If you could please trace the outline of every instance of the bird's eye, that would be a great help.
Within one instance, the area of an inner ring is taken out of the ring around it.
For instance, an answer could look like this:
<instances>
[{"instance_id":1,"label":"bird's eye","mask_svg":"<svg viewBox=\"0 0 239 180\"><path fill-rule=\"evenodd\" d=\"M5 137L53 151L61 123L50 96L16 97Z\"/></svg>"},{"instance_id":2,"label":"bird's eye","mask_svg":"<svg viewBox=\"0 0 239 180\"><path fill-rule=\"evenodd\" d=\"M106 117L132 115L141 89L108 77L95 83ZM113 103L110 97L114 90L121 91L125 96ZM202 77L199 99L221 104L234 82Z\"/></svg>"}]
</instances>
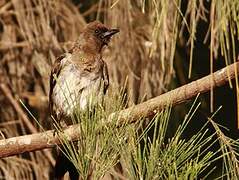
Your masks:
<instances>
[{"instance_id":1,"label":"bird's eye","mask_svg":"<svg viewBox=\"0 0 239 180\"><path fill-rule=\"evenodd\" d=\"M97 29L96 28L95 33L99 33L99 30Z\"/></svg>"}]
</instances>

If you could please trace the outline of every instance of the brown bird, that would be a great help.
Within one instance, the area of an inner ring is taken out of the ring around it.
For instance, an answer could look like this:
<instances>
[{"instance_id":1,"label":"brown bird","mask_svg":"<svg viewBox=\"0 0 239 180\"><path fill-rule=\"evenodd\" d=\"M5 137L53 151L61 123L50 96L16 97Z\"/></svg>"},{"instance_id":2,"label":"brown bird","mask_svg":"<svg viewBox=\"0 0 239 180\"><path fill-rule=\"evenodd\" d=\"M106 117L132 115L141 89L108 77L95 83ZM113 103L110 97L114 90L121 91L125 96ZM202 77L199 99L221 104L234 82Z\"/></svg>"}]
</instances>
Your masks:
<instances>
[{"instance_id":1,"label":"brown bird","mask_svg":"<svg viewBox=\"0 0 239 180\"><path fill-rule=\"evenodd\" d=\"M79 107L81 110L85 110L89 104L89 100L92 95L96 95L98 97L103 96L108 88L109 82L107 66L102 57L102 50L104 46L108 44L112 36L120 31L117 29L110 29L101 23L96 21L93 22L89 23L80 35L74 46L70 52L64 54L56 59L51 72L50 81L49 104L51 115L59 122L66 118L70 118L74 112L75 108ZM73 164L61 153L57 157L55 168L55 179L64 179L64 175L68 170L71 180L79 179L79 175Z\"/></svg>"}]
</instances>

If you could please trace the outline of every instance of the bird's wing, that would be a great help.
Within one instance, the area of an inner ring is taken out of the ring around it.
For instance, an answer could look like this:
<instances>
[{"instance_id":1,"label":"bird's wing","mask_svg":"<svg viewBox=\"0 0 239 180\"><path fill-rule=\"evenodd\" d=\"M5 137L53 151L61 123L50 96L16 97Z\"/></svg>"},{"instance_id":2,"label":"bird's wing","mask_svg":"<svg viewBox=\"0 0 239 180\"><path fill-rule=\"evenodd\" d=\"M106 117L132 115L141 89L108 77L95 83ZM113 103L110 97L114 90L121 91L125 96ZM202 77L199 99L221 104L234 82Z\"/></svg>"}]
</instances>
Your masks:
<instances>
[{"instance_id":1,"label":"bird's wing","mask_svg":"<svg viewBox=\"0 0 239 180\"><path fill-rule=\"evenodd\" d=\"M53 65L53 67L51 71L50 80L50 84L49 99L49 110L52 116L53 115L54 117L53 104L53 100L52 96L53 90L55 86L57 79L58 75L59 75L62 68L62 64L61 62L65 57L66 59L66 54L62 54L64 55L59 56L55 61Z\"/></svg>"},{"instance_id":2,"label":"bird's wing","mask_svg":"<svg viewBox=\"0 0 239 180\"><path fill-rule=\"evenodd\" d=\"M104 89L104 94L105 94L108 88L109 84L109 78L107 65L103 60L103 75Z\"/></svg>"}]
</instances>

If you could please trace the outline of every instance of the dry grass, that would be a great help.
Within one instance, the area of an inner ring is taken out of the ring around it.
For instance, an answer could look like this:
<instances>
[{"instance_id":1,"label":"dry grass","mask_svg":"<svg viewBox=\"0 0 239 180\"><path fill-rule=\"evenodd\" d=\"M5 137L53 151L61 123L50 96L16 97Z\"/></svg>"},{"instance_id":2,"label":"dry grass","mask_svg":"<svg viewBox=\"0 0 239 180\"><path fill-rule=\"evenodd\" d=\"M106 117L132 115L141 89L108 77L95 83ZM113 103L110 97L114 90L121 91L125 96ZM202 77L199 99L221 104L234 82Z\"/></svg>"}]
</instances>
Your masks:
<instances>
[{"instance_id":1,"label":"dry grass","mask_svg":"<svg viewBox=\"0 0 239 180\"><path fill-rule=\"evenodd\" d=\"M0 131L3 138L11 137L33 132L23 120L23 116L20 112L13 103L19 104L18 100L22 99L27 106L34 114L43 126L50 128L47 107L48 81L50 68L56 56L67 50L78 36L82 28L86 23L86 17L97 17L110 26L120 28L120 35L113 39L111 45L105 52L105 58L109 67L111 81L118 86L122 85L128 76L128 85L127 90L130 98L130 103L137 103L158 95L166 91L174 75L173 63L175 54L176 42L183 42L184 47L189 46L191 57L189 68L189 75L191 74L193 49L196 38L196 30L199 20L209 21L210 27L204 41L210 41L211 55L211 73L213 69L212 63L220 50L225 57L227 65L236 58L234 41L238 38L238 18L239 4L237 0L231 0L219 2L212 0L210 12L204 6L205 0L191 1L187 4L185 15L180 11L181 0L166 1L162 0L153 0L149 1L141 0L100 0L83 13L79 12L78 7L68 0L0 0L0 83L4 83L8 87L10 96L14 97L14 102L6 94L0 94L0 108ZM0 176L16 179L31 179L36 176L40 179L47 179L52 162L48 152L37 152L0 160ZM186 29L190 34L188 40L182 35ZM36 123L32 121L33 127L38 127ZM24 165L19 168L19 164Z\"/></svg>"},{"instance_id":2,"label":"dry grass","mask_svg":"<svg viewBox=\"0 0 239 180\"><path fill-rule=\"evenodd\" d=\"M127 75L129 82L128 88L132 103L138 103L144 100L158 95L167 90L167 86L171 81L173 73L174 75L173 66L173 62L177 33L178 15L176 12L176 6L168 1L153 1L146 3L143 1L134 1L122 0L114 4L113 0L101 1L104 2L102 6L108 8L108 10L104 17L105 22L111 26L116 26L121 29L120 36L114 39L112 50L114 52L109 59L110 71L113 82L120 84L125 80ZM176 0L175 3L179 3Z\"/></svg>"},{"instance_id":3,"label":"dry grass","mask_svg":"<svg viewBox=\"0 0 239 180\"><path fill-rule=\"evenodd\" d=\"M2 135L4 138L16 136L28 133L34 133L34 129L29 129L22 119L22 113L19 113L20 106L17 100L20 98L35 112L41 124L48 126L49 122L47 110L48 79L51 65L60 52L63 52L67 45L65 42L72 41L77 38L80 31L85 24L85 20L79 13L77 8L69 1L57 0L59 1L31 0L24 0L18 1L14 0L8 1L3 0L0 4L0 54L1 58L0 65L0 82L8 86L10 96L13 96L16 100L11 101L8 97L2 94L0 96L0 102L2 107L0 110L1 118L0 123ZM15 179L33 179L33 175L39 179L47 179L51 165L55 162L50 154L43 151L41 152L31 153L22 155L12 158L7 158L1 161L0 176ZM35 126L37 131L37 126L34 122L30 122ZM14 107L14 103L19 105Z\"/></svg>"}]
</instances>

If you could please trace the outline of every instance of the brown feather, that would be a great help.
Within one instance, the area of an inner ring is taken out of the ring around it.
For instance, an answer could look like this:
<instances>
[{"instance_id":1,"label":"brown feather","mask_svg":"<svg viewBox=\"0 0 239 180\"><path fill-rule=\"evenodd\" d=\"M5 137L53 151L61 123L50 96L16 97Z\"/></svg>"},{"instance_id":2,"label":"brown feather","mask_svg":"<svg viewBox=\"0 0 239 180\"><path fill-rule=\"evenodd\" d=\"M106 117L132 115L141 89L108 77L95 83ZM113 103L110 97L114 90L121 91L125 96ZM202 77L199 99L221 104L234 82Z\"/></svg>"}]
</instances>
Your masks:
<instances>
[{"instance_id":1,"label":"brown feather","mask_svg":"<svg viewBox=\"0 0 239 180\"><path fill-rule=\"evenodd\" d=\"M49 106L50 114L58 121L71 117L75 107L78 107L75 101L79 103L81 110L88 103L88 99L94 92L98 93L97 99L102 99L99 97L106 93L109 85L109 78L107 66L102 57L102 50L103 46L107 45L111 36L119 31L115 29L111 30L99 22L96 21L88 24L79 37L74 46L69 52L57 58L53 66L50 77ZM69 171L70 176L74 179L79 176L72 163L61 153L58 156L58 160L55 166L55 177L60 180L64 175L66 171Z\"/></svg>"},{"instance_id":2,"label":"brown feather","mask_svg":"<svg viewBox=\"0 0 239 180\"><path fill-rule=\"evenodd\" d=\"M56 79L60 73L61 69L61 60L65 58L67 56L64 54L60 56L59 56L55 61L52 68L50 76L50 83L49 98L49 110L51 115L55 118L56 118L55 114L53 110L53 102L52 95L54 87L56 83Z\"/></svg>"}]
</instances>

